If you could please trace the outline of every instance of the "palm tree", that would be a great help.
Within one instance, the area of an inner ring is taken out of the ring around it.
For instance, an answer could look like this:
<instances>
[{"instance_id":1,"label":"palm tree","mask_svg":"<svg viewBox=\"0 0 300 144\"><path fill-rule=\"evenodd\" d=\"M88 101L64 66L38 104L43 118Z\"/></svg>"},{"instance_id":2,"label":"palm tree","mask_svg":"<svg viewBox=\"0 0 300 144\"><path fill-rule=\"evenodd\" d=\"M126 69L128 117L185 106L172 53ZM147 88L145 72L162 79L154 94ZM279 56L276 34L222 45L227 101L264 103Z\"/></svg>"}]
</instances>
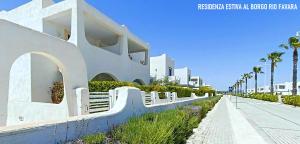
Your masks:
<instances>
[{"instance_id":1,"label":"palm tree","mask_svg":"<svg viewBox=\"0 0 300 144\"><path fill-rule=\"evenodd\" d=\"M297 72L298 56L298 48L300 48L300 43L298 38L296 37L290 37L288 41L288 44L281 44L280 47L282 47L286 49L293 49L293 74L292 78L293 82L292 87L292 95L297 95Z\"/></svg>"},{"instance_id":2,"label":"palm tree","mask_svg":"<svg viewBox=\"0 0 300 144\"><path fill-rule=\"evenodd\" d=\"M277 63L282 61L282 60L281 56L285 53L281 52L273 52L269 54L268 55L268 60L272 61L271 62L271 94L275 93L274 92L274 71L277 65Z\"/></svg>"},{"instance_id":3,"label":"palm tree","mask_svg":"<svg viewBox=\"0 0 300 144\"><path fill-rule=\"evenodd\" d=\"M263 73L262 70L262 68L260 67L255 67L257 66L253 67L254 76L255 80L255 93L257 93L257 78L258 74Z\"/></svg>"},{"instance_id":4,"label":"palm tree","mask_svg":"<svg viewBox=\"0 0 300 144\"><path fill-rule=\"evenodd\" d=\"M253 78L252 77L252 72L249 73L246 73L242 75L242 76L245 81L245 90L247 96L247 94L248 80L249 79Z\"/></svg>"},{"instance_id":5,"label":"palm tree","mask_svg":"<svg viewBox=\"0 0 300 144\"><path fill-rule=\"evenodd\" d=\"M242 85L244 82L243 78L239 80L240 90L241 94L243 94Z\"/></svg>"},{"instance_id":6,"label":"palm tree","mask_svg":"<svg viewBox=\"0 0 300 144\"><path fill-rule=\"evenodd\" d=\"M239 91L240 85L239 87L239 82L238 79L235 85L236 85L236 93L239 94L240 90Z\"/></svg>"}]
</instances>

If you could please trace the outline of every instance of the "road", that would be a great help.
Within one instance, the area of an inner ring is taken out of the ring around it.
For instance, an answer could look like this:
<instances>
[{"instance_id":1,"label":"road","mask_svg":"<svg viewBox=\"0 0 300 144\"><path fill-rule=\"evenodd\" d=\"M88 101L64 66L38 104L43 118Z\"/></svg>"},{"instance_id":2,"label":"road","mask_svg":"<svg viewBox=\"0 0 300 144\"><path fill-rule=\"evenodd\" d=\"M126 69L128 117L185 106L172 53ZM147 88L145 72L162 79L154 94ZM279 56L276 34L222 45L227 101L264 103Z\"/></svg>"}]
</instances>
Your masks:
<instances>
[{"instance_id":1,"label":"road","mask_svg":"<svg viewBox=\"0 0 300 144\"><path fill-rule=\"evenodd\" d=\"M300 108L278 103L268 102L246 98L242 98L238 97L238 107L239 111L241 111L244 116L257 131L268 143L273 144L300 144ZM235 104L235 97L231 97L231 102Z\"/></svg>"},{"instance_id":2,"label":"road","mask_svg":"<svg viewBox=\"0 0 300 144\"><path fill-rule=\"evenodd\" d=\"M237 110L235 106L236 97L230 97L224 96L216 105L213 110L209 112L207 116L200 124L198 128L194 129L194 133L187 141L188 144L253 144L251 143L260 144L264 143L273 144L300 144L300 108L278 103L269 102L251 99L237 97Z\"/></svg>"}]
</instances>

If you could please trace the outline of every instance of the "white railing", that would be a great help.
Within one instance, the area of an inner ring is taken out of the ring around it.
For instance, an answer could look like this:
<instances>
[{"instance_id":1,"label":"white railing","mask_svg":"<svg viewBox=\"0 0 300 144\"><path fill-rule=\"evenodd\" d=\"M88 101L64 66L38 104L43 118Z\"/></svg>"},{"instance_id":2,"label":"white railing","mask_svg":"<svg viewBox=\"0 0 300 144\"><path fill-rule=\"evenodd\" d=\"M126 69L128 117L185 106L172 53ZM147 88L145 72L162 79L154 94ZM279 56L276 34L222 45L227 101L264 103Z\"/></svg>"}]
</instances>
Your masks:
<instances>
[{"instance_id":1,"label":"white railing","mask_svg":"<svg viewBox=\"0 0 300 144\"><path fill-rule=\"evenodd\" d=\"M91 92L89 98L89 113L96 113L100 112L109 111L112 107L112 96L108 93L110 92Z\"/></svg>"},{"instance_id":2,"label":"white railing","mask_svg":"<svg viewBox=\"0 0 300 144\"><path fill-rule=\"evenodd\" d=\"M115 104L118 98L118 91L116 90L111 90L108 92L90 92L89 103L89 114L103 112L111 110ZM160 99L159 96L159 92L154 92L154 91L150 93L144 92L142 90L141 94L144 104L147 106L158 104L163 104L170 103L192 99L195 97L193 93L191 97L179 98L177 97L177 93L175 92L166 92L162 93L164 94L166 98L164 99Z\"/></svg>"},{"instance_id":3,"label":"white railing","mask_svg":"<svg viewBox=\"0 0 300 144\"><path fill-rule=\"evenodd\" d=\"M145 93L145 94L144 98L145 96L144 102L145 100L145 105L149 105L153 104L152 94L150 93Z\"/></svg>"}]
</instances>

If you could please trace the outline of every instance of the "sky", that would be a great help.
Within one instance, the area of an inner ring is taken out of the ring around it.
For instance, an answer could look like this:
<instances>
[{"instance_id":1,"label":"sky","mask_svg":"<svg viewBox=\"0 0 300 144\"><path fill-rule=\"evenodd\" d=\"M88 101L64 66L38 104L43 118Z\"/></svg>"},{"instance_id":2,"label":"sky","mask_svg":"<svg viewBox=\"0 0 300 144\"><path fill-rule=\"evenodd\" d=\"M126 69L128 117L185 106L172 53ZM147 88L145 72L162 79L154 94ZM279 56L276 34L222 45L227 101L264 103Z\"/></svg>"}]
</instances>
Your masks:
<instances>
[{"instance_id":1,"label":"sky","mask_svg":"<svg viewBox=\"0 0 300 144\"><path fill-rule=\"evenodd\" d=\"M192 71L192 75L198 75L202 77L205 83L213 86L219 90L227 90L229 86L233 85L236 80L240 79L242 74L252 71L252 66L263 66L259 59L274 51L284 51L283 62L279 63L275 71L275 83L291 81L292 77L292 50L285 50L277 46L282 43L286 43L288 38L295 35L297 31L300 31L300 0L162 0L87 0L85 1L118 23L126 25L130 31L145 41L149 43L151 47L150 56L155 56L166 53L175 60L177 68L188 66ZM298 10L292 11L200 11L197 10L198 3L296 3L298 6ZM10 10L29 1L30 0L19 0L15 1L9 0L0 0L0 10ZM264 68L265 74L259 76L258 81L259 85L269 84L270 70L269 65ZM249 88L253 87L255 80L249 80Z\"/></svg>"}]
</instances>

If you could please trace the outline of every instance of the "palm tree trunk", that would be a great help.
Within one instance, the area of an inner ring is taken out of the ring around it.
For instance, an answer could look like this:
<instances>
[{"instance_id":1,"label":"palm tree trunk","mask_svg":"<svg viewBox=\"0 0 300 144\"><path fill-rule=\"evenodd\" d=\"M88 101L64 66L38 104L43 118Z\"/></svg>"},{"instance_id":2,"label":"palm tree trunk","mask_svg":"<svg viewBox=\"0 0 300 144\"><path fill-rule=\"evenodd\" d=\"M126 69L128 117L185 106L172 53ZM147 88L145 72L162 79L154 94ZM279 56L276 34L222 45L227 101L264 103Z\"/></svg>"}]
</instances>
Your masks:
<instances>
[{"instance_id":1,"label":"palm tree trunk","mask_svg":"<svg viewBox=\"0 0 300 144\"><path fill-rule=\"evenodd\" d=\"M294 48L293 57L293 79L292 77L293 81L292 95L297 95L297 69L298 57L298 53L297 48Z\"/></svg>"},{"instance_id":2,"label":"palm tree trunk","mask_svg":"<svg viewBox=\"0 0 300 144\"><path fill-rule=\"evenodd\" d=\"M274 85L273 87L274 81L274 73L275 65L272 61L271 66L271 87L270 91L271 89L271 94L274 94Z\"/></svg>"},{"instance_id":3,"label":"palm tree trunk","mask_svg":"<svg viewBox=\"0 0 300 144\"><path fill-rule=\"evenodd\" d=\"M247 97L247 78L245 78L245 91Z\"/></svg>"},{"instance_id":4,"label":"palm tree trunk","mask_svg":"<svg viewBox=\"0 0 300 144\"><path fill-rule=\"evenodd\" d=\"M255 93L257 93L257 73L255 73Z\"/></svg>"},{"instance_id":5,"label":"palm tree trunk","mask_svg":"<svg viewBox=\"0 0 300 144\"><path fill-rule=\"evenodd\" d=\"M241 82L240 86L240 90L242 96L243 95L242 84Z\"/></svg>"}]
</instances>

